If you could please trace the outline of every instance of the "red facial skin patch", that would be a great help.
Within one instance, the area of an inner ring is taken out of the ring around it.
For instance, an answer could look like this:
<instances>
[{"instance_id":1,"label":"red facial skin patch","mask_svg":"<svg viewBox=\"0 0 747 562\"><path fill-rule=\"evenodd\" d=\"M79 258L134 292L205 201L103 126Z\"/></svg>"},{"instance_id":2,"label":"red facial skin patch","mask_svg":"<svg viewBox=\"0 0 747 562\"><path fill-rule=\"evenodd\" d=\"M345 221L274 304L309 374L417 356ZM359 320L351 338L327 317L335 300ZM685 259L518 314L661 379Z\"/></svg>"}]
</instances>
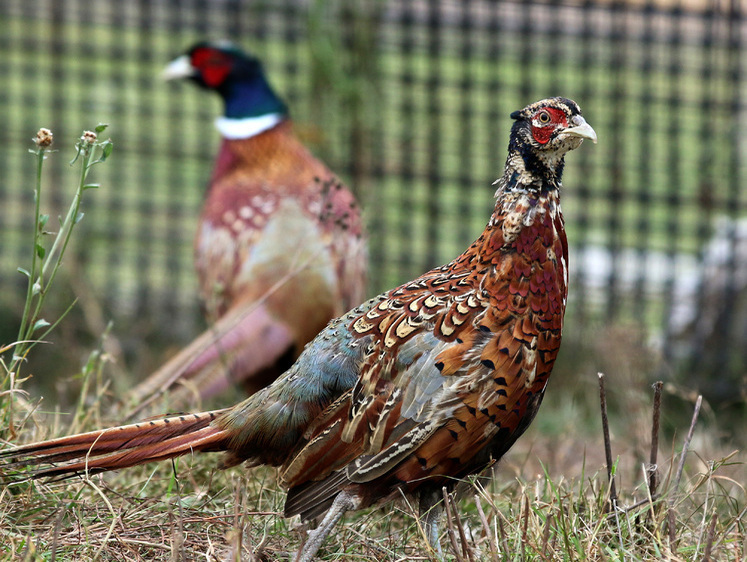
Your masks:
<instances>
[{"instance_id":1,"label":"red facial skin patch","mask_svg":"<svg viewBox=\"0 0 747 562\"><path fill-rule=\"evenodd\" d=\"M194 51L191 57L191 63L199 72L202 79L208 87L218 87L226 78L231 70L231 63L229 58L218 51L212 49L207 48Z\"/></svg>"},{"instance_id":2,"label":"red facial skin patch","mask_svg":"<svg viewBox=\"0 0 747 562\"><path fill-rule=\"evenodd\" d=\"M534 138L539 144L546 144L550 139L557 126L567 126L567 119L564 112L555 108L544 108L532 117L532 126L531 130ZM539 115L544 112L551 116L550 122L544 125L540 125Z\"/></svg>"}]
</instances>

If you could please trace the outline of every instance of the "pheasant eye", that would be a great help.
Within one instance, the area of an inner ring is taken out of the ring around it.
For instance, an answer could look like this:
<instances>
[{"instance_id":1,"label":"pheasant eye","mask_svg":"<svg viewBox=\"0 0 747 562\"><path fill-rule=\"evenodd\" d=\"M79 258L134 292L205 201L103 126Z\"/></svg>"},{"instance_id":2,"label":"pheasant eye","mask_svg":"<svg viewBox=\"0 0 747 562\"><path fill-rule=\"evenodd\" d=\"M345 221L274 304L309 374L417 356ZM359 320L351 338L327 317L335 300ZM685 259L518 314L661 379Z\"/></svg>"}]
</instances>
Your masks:
<instances>
[{"instance_id":1,"label":"pheasant eye","mask_svg":"<svg viewBox=\"0 0 747 562\"><path fill-rule=\"evenodd\" d=\"M546 125L550 123L551 122L551 118L550 114L546 111L541 111L538 115L537 117L540 123L544 125Z\"/></svg>"}]
</instances>

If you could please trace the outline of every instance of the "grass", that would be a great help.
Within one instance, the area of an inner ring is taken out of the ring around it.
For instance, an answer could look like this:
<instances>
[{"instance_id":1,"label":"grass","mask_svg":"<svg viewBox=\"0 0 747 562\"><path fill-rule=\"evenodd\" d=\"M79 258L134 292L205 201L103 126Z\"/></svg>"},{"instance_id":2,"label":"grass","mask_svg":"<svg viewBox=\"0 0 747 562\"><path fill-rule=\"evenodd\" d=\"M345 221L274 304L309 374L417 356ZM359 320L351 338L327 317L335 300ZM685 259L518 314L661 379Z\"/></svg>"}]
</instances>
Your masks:
<instances>
[{"instance_id":1,"label":"grass","mask_svg":"<svg viewBox=\"0 0 747 562\"><path fill-rule=\"evenodd\" d=\"M628 511L609 512L610 489L603 464L601 435L566 435L560 442L535 431L520 441L496 470L492 480L468 479L460 485L461 498L441 538L447 560L743 560L747 552L747 521L744 482L745 456L707 445L708 431L696 432L680 485L673 484L682 445L679 438L662 448L659 472L661 497L649 499L645 469L636 459L648 443L621 443L613 439L612 450L626 450L615 462L619 506L638 506ZM283 493L276 484L273 469L216 471L210 468L216 462L208 455L131 469L86 480L61 483L22 483L1 489L0 498L0 560L96 559L100 560L283 559L303 540L303 526L281 518ZM405 500L350 515L326 543L320 556L325 560L433 560L413 517L413 509ZM94 427L103 415L101 393L92 387L93 395L87 402L86 417L67 428L58 413L49 424L27 423L24 439L35 439ZM566 457L547 453L557 447L587 451ZM670 538L669 507L673 499L674 535ZM701 445L709 458L696 452Z\"/></svg>"}]
</instances>

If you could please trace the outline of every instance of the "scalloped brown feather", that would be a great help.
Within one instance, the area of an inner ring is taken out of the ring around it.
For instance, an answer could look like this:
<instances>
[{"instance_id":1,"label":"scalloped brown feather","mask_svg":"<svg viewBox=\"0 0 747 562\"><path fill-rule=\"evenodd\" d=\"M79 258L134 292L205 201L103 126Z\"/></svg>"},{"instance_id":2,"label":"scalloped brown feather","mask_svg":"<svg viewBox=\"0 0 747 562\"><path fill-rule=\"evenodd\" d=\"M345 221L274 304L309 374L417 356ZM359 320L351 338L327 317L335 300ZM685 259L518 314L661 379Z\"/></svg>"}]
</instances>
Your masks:
<instances>
[{"instance_id":1,"label":"scalloped brown feather","mask_svg":"<svg viewBox=\"0 0 747 562\"><path fill-rule=\"evenodd\" d=\"M453 479L477 472L499 459L528 426L536 414L560 345L567 292L568 245L559 204L559 185L563 153L581 144L576 139L556 141L562 156L544 158L541 147L531 147L532 140L515 128L493 215L481 237L456 260L388 293L381 301L350 321L349 330L360 338L372 338L360 366L360 378L352 390L306 432L308 441L284 466L280 476L290 489L285 514L300 513L304 518L315 512L314 501L326 506L343 489L361 507L392 497L398 490L408 493L452 484ZM568 112L569 124L578 110L572 101L558 99L542 101ZM523 113L539 110L530 105Z\"/></svg>"}]
</instances>

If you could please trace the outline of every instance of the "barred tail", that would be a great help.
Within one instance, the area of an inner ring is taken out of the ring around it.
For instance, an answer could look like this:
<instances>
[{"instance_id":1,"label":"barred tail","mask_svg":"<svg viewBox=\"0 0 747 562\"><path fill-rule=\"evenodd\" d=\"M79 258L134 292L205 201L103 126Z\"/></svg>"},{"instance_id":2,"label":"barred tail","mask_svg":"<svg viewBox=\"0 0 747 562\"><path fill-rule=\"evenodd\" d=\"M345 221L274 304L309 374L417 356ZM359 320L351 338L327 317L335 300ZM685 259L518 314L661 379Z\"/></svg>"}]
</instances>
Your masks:
<instances>
[{"instance_id":1,"label":"barred tail","mask_svg":"<svg viewBox=\"0 0 747 562\"><path fill-rule=\"evenodd\" d=\"M211 423L225 410L179 415L74 435L26 445L0 452L0 458L10 461L0 466L1 471L29 466L40 467L25 476L32 478L63 478L82 473L98 473L176 457L192 452L224 451L228 441L227 432Z\"/></svg>"}]
</instances>

